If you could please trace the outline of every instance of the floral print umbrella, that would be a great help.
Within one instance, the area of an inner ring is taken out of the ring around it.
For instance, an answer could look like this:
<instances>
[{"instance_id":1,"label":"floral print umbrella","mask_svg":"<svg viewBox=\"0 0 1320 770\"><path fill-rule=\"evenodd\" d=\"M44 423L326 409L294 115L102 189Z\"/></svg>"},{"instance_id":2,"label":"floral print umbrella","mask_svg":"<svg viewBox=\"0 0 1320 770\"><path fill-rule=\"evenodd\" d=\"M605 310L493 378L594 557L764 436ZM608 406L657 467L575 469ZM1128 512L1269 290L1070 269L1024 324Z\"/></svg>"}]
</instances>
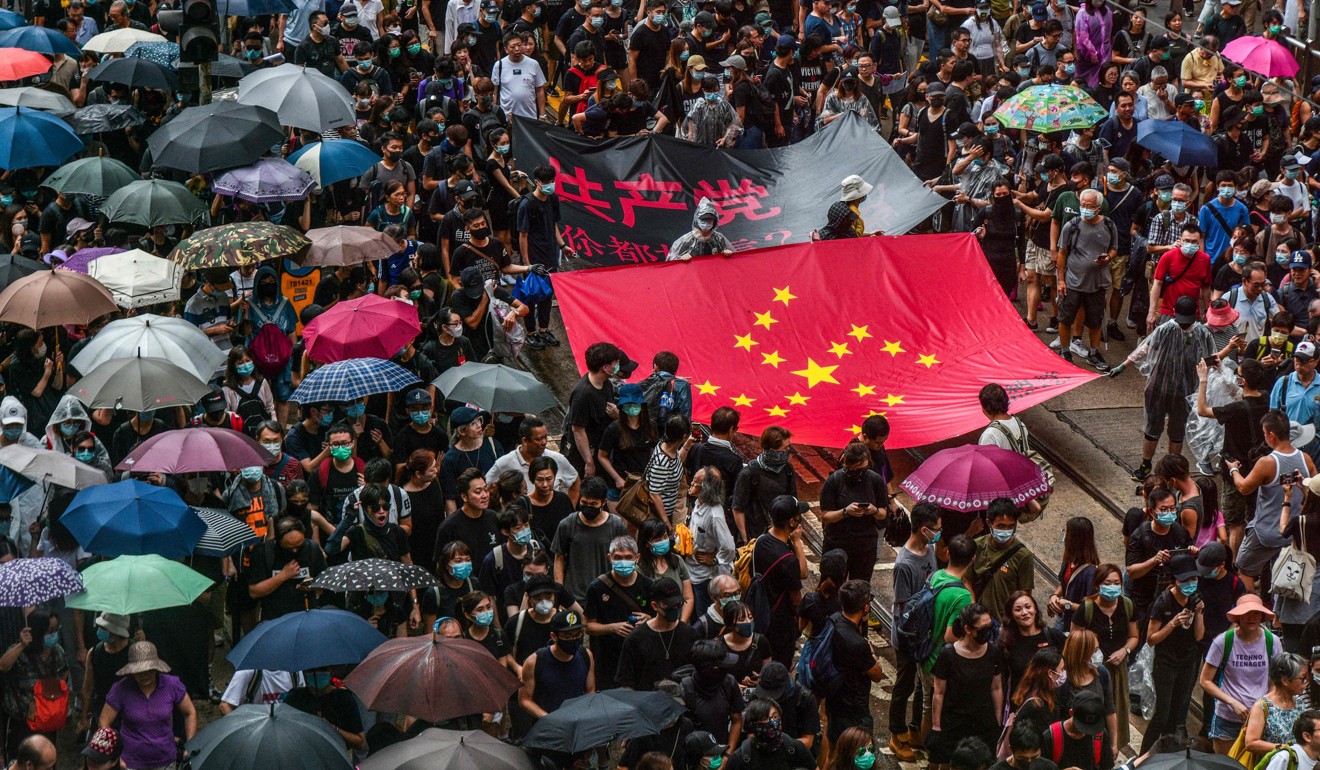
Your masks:
<instances>
[{"instance_id":1,"label":"floral print umbrella","mask_svg":"<svg viewBox=\"0 0 1320 770\"><path fill-rule=\"evenodd\" d=\"M1106 110L1080 88L1056 84L1033 86L1015 95L997 108L993 114L1005 128L1024 129L1045 133L1086 128L1093 126L1108 117Z\"/></svg>"},{"instance_id":2,"label":"floral print umbrella","mask_svg":"<svg viewBox=\"0 0 1320 770\"><path fill-rule=\"evenodd\" d=\"M305 236L289 227L265 221L253 221L218 226L198 231L180 243L170 255L170 259L178 263L183 269L198 269L220 266L239 266L288 257L297 258L302 256L310 246L310 242Z\"/></svg>"}]
</instances>

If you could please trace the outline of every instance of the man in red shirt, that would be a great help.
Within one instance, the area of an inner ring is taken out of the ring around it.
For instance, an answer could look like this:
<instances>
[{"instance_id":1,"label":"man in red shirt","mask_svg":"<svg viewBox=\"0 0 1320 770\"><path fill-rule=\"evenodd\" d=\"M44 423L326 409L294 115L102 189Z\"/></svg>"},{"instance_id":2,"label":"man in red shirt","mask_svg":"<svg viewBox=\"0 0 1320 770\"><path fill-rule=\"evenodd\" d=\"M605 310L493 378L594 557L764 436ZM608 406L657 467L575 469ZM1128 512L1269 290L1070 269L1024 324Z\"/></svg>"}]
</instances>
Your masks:
<instances>
[{"instance_id":1,"label":"man in red shirt","mask_svg":"<svg viewBox=\"0 0 1320 770\"><path fill-rule=\"evenodd\" d=\"M1190 220L1182 227L1181 238L1170 246L1159 258L1155 268L1150 294L1150 309L1147 320L1149 329L1172 318L1177 300L1185 295L1197 302L1198 314L1202 319L1209 305L1212 282L1211 262L1203 247L1201 229L1195 221Z\"/></svg>"}]
</instances>

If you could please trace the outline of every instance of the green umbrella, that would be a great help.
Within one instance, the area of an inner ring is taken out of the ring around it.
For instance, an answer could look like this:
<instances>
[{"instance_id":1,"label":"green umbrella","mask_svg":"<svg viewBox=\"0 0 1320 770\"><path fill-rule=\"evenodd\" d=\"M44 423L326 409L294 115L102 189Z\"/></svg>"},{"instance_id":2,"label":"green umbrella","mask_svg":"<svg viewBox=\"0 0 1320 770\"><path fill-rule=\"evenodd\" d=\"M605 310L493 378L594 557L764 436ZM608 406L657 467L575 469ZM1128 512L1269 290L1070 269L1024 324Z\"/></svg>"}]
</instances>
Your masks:
<instances>
[{"instance_id":1,"label":"green umbrella","mask_svg":"<svg viewBox=\"0 0 1320 770\"><path fill-rule=\"evenodd\" d=\"M1005 128L1024 129L1043 133L1088 128L1106 119L1109 114L1091 96L1081 89L1074 86L1054 84L1032 86L1016 94L1002 104L992 114Z\"/></svg>"},{"instance_id":2,"label":"green umbrella","mask_svg":"<svg viewBox=\"0 0 1320 770\"><path fill-rule=\"evenodd\" d=\"M112 223L129 223L148 227L173 224L177 225L190 224L201 218L206 212L205 206L188 188L177 182L152 179L132 182L109 196L100 211Z\"/></svg>"},{"instance_id":3,"label":"green umbrella","mask_svg":"<svg viewBox=\"0 0 1320 770\"><path fill-rule=\"evenodd\" d=\"M137 556L126 555L90 566L81 574L87 591L66 597L66 605L71 608L115 613L127 615L152 610L189 604L212 585L213 581L178 562L153 554Z\"/></svg>"},{"instance_id":4,"label":"green umbrella","mask_svg":"<svg viewBox=\"0 0 1320 770\"><path fill-rule=\"evenodd\" d=\"M238 266L287 257L296 259L306 253L312 243L303 234L289 227L266 221L250 221L217 226L198 231L178 244L169 257L185 269L200 269L219 266Z\"/></svg>"},{"instance_id":5,"label":"green umbrella","mask_svg":"<svg viewBox=\"0 0 1320 770\"><path fill-rule=\"evenodd\" d=\"M45 179L42 185L58 192L68 194L80 193L97 196L107 196L141 178L130 167L120 161L105 157L88 157L65 164Z\"/></svg>"}]
</instances>

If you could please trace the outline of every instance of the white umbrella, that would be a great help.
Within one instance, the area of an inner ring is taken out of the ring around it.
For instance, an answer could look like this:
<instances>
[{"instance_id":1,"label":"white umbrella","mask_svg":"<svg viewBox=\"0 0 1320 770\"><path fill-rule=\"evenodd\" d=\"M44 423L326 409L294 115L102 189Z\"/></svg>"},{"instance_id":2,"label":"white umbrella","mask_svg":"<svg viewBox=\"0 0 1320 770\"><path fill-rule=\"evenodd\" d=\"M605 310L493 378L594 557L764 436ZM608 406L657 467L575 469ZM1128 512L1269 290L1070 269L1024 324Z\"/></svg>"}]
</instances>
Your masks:
<instances>
[{"instance_id":1,"label":"white umbrella","mask_svg":"<svg viewBox=\"0 0 1320 770\"><path fill-rule=\"evenodd\" d=\"M0 88L0 105L27 107L44 111L59 117L66 117L73 114L76 110L75 105L64 95L38 87Z\"/></svg>"},{"instance_id":2,"label":"white umbrella","mask_svg":"<svg viewBox=\"0 0 1320 770\"><path fill-rule=\"evenodd\" d=\"M66 454L45 449L12 444L0 449L0 465L32 480L77 489L82 489L106 483L106 475L98 468L78 461Z\"/></svg>"},{"instance_id":3,"label":"white umbrella","mask_svg":"<svg viewBox=\"0 0 1320 770\"><path fill-rule=\"evenodd\" d=\"M136 42L168 42L165 37L144 30L140 30L130 27L103 32L94 36L83 46L83 50L104 54L123 53Z\"/></svg>"},{"instance_id":4,"label":"white umbrella","mask_svg":"<svg viewBox=\"0 0 1320 770\"><path fill-rule=\"evenodd\" d=\"M182 273L177 263L150 254L139 249L128 251L97 258L89 263L88 275L102 283L110 292L119 306L128 309L164 302L177 301L180 297L180 286Z\"/></svg>"},{"instance_id":5,"label":"white umbrella","mask_svg":"<svg viewBox=\"0 0 1320 770\"><path fill-rule=\"evenodd\" d=\"M80 372L87 373L103 362L118 357L149 357L162 358L198 375L203 381L209 381L227 357L199 328L182 319L145 314L110 322L98 333L70 363Z\"/></svg>"},{"instance_id":6,"label":"white umbrella","mask_svg":"<svg viewBox=\"0 0 1320 770\"><path fill-rule=\"evenodd\" d=\"M242 78L239 83L238 99L240 103L265 107L277 113L281 124L320 132L352 124L356 118L351 97L341 84L313 68L290 64L283 64L276 67L259 70Z\"/></svg>"}]
</instances>

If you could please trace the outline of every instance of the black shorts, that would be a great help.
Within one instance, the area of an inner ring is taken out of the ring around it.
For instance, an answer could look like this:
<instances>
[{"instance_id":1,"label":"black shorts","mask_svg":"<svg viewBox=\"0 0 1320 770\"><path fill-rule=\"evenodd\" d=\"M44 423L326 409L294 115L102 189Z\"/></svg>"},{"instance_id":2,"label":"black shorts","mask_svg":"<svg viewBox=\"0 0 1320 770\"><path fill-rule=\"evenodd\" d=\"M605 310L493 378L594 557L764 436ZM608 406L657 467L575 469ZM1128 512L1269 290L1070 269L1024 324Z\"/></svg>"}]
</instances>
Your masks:
<instances>
[{"instance_id":1,"label":"black shorts","mask_svg":"<svg viewBox=\"0 0 1320 770\"><path fill-rule=\"evenodd\" d=\"M1079 311L1083 312L1084 326L1091 329L1099 328L1102 324L1105 312L1106 290L1102 289L1090 292L1085 292L1069 289L1060 302L1059 319L1061 323L1071 325L1074 321Z\"/></svg>"}]
</instances>

